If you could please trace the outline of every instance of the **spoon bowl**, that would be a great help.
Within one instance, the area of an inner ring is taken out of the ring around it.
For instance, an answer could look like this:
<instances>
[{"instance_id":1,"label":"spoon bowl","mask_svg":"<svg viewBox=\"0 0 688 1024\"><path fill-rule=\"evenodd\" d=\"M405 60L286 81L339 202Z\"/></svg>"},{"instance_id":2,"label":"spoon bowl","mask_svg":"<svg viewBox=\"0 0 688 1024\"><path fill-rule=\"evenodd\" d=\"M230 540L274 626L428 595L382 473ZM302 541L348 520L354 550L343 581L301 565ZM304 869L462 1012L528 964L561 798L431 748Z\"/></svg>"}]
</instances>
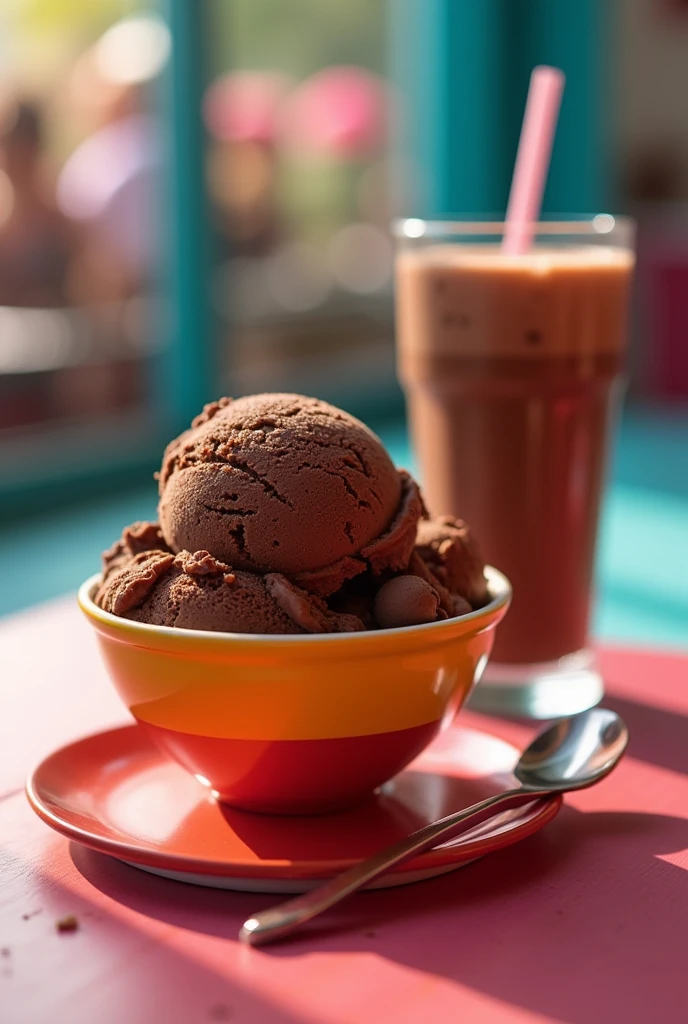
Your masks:
<instances>
[{"instance_id":1,"label":"spoon bowl","mask_svg":"<svg viewBox=\"0 0 688 1024\"><path fill-rule=\"evenodd\" d=\"M585 713L558 721L540 733L522 754L514 770L514 776L524 789L553 792L573 791L592 785L609 773L623 754L628 742L628 729L617 713L607 709L595 708Z\"/></svg>"}]
</instances>

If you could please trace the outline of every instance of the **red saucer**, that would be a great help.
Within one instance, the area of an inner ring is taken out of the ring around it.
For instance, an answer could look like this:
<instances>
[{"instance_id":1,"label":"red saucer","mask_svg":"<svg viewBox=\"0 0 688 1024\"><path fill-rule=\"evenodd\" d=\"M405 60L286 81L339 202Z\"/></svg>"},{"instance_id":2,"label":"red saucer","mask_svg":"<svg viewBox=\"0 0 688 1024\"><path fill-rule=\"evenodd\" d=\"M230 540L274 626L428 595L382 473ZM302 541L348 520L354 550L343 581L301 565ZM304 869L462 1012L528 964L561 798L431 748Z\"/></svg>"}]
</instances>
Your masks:
<instances>
[{"instance_id":1,"label":"red saucer","mask_svg":"<svg viewBox=\"0 0 688 1024\"><path fill-rule=\"evenodd\" d=\"M27 783L28 799L38 815L49 825L73 840L152 872L199 884L252 891L299 892L338 872L427 823L513 785L510 770L517 758L516 748L488 734L456 725L445 732L405 771L364 804L347 811L312 817L275 817L237 811L217 803L206 788L158 751L136 724L90 736L56 751L38 766ZM562 799L553 796L505 813L451 843L425 853L391 871L377 885L397 885L446 872L535 833L556 816Z\"/></svg>"}]
</instances>

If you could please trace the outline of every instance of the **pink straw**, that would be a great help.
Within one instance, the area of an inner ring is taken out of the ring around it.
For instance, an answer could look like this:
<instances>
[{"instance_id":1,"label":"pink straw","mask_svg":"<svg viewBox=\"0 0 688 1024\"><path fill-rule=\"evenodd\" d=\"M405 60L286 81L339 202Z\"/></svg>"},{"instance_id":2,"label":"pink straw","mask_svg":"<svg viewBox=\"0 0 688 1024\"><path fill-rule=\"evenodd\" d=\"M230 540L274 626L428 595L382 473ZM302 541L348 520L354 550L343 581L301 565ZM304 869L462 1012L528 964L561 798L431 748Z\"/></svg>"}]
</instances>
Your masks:
<instances>
[{"instance_id":1,"label":"pink straw","mask_svg":"<svg viewBox=\"0 0 688 1024\"><path fill-rule=\"evenodd\" d=\"M541 207L565 78L561 70L546 66L537 66L532 73L507 210L502 249L506 254L520 254L526 252L531 244Z\"/></svg>"}]
</instances>

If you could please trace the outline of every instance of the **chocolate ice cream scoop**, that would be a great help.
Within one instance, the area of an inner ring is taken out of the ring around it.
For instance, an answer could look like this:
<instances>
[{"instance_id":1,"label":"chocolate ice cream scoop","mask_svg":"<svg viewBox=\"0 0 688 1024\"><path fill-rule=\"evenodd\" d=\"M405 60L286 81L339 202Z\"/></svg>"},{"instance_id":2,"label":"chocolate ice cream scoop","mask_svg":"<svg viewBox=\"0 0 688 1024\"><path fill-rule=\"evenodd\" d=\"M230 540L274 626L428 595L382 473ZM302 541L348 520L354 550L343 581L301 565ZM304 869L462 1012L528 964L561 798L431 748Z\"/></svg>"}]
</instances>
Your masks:
<instances>
[{"instance_id":1,"label":"chocolate ice cream scoop","mask_svg":"<svg viewBox=\"0 0 688 1024\"><path fill-rule=\"evenodd\" d=\"M409 558L422 505L415 483L396 469L378 438L356 418L317 399L287 394L267 394L213 403L193 422L192 427L167 447L159 480L161 529L172 551L206 549L233 567L260 573L284 573L301 586L324 597L334 592L344 581L369 567L403 569Z\"/></svg>"},{"instance_id":2,"label":"chocolate ice cream scoop","mask_svg":"<svg viewBox=\"0 0 688 1024\"><path fill-rule=\"evenodd\" d=\"M184 551L176 555L154 550L134 554L128 564L114 570L96 593L95 602L105 610L136 621L157 625L225 632L293 634L303 631L268 593L264 580L255 574L234 570L205 551L192 552Z\"/></svg>"},{"instance_id":3,"label":"chocolate ice cream scoop","mask_svg":"<svg viewBox=\"0 0 688 1024\"><path fill-rule=\"evenodd\" d=\"M158 582L171 571L175 560L174 554L158 550L145 550L130 557L126 561L122 558L118 564L113 565L96 593L95 602L103 609L116 615L131 617L131 613L146 604L156 589Z\"/></svg>"},{"instance_id":4,"label":"chocolate ice cream scoop","mask_svg":"<svg viewBox=\"0 0 688 1024\"><path fill-rule=\"evenodd\" d=\"M106 611L137 621L157 625L214 631L269 634L289 634L305 632L350 632L364 629L363 623L353 615L339 614L328 609L324 601L299 589L277 573L265 577L241 570L234 570L205 551L173 553L156 549L145 549L129 555L120 554L118 562L104 578L95 596L95 602Z\"/></svg>"},{"instance_id":5,"label":"chocolate ice cream scoop","mask_svg":"<svg viewBox=\"0 0 688 1024\"><path fill-rule=\"evenodd\" d=\"M311 633L348 632L358 632L366 628L362 620L354 614L336 612L328 608L324 600L297 587L281 574L267 574L264 579L268 592L289 617L304 630Z\"/></svg>"},{"instance_id":6,"label":"chocolate ice cream scoop","mask_svg":"<svg viewBox=\"0 0 688 1024\"><path fill-rule=\"evenodd\" d=\"M487 584L484 572L484 564L468 526L461 520L446 516L430 520L421 520L418 525L415 551L422 559L437 579L454 597L463 597L474 609L483 606L488 600Z\"/></svg>"},{"instance_id":7,"label":"chocolate ice cream scoop","mask_svg":"<svg viewBox=\"0 0 688 1024\"><path fill-rule=\"evenodd\" d=\"M94 600L108 612L151 624L217 631L273 634L344 632L420 624L467 613L488 600L483 563L465 523L446 517L429 521L416 481L394 466L378 438L354 417L316 399L290 394L267 394L212 402L166 450L159 478L159 523L137 522L126 528L118 542L103 555L103 578Z\"/></svg>"},{"instance_id":8,"label":"chocolate ice cream scoop","mask_svg":"<svg viewBox=\"0 0 688 1024\"><path fill-rule=\"evenodd\" d=\"M422 624L435 621L439 618L447 618L446 614L440 607L440 597L428 582L416 575L402 575L393 578L386 582L377 593L374 604L375 617L382 628L395 628Z\"/></svg>"},{"instance_id":9,"label":"chocolate ice cream scoop","mask_svg":"<svg viewBox=\"0 0 688 1024\"><path fill-rule=\"evenodd\" d=\"M133 556L144 551L157 550L170 552L163 537L158 523L143 521L137 521L124 529L120 538L102 556L103 575L105 579L114 570L121 567L129 562Z\"/></svg>"},{"instance_id":10,"label":"chocolate ice cream scoop","mask_svg":"<svg viewBox=\"0 0 688 1024\"><path fill-rule=\"evenodd\" d=\"M418 521L425 510L417 484L405 471L399 470L402 490L400 502L395 516L391 524L383 533L354 556L344 556L322 569L302 572L293 575L297 583L312 592L324 596L334 594L345 582L370 569L374 576L389 571L399 572L407 568L414 549Z\"/></svg>"}]
</instances>

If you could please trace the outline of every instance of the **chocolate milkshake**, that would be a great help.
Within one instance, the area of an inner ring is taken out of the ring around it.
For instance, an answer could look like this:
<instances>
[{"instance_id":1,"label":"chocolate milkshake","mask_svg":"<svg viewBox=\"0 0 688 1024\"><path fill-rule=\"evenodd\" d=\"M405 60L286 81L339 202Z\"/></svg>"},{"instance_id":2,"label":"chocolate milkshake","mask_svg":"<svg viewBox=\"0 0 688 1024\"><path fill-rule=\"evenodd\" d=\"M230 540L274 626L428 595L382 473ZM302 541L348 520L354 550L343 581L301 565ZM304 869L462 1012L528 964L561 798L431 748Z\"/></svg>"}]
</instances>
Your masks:
<instances>
[{"instance_id":1,"label":"chocolate milkshake","mask_svg":"<svg viewBox=\"0 0 688 1024\"><path fill-rule=\"evenodd\" d=\"M505 256L495 238L480 244L412 237L397 259L397 317L399 373L406 392L412 436L431 515L454 514L478 525L485 559L506 573L514 588L513 607L499 629L492 661L513 667L553 662L586 648L596 536L609 433L621 381L627 300L634 257L627 240L602 235L592 222L588 238L579 226L571 238L550 232L526 255ZM613 221L596 219L605 232Z\"/></svg>"}]
</instances>

